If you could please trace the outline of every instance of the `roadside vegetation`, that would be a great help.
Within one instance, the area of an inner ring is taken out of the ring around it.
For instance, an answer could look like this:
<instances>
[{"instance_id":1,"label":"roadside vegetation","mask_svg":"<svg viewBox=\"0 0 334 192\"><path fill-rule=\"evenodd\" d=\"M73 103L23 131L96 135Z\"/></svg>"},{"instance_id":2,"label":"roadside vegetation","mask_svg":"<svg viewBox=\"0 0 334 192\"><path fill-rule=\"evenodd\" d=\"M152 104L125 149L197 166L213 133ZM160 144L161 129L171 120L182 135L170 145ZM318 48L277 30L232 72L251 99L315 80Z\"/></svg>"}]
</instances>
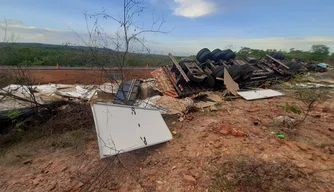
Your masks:
<instances>
[{"instance_id":1,"label":"roadside vegetation","mask_svg":"<svg viewBox=\"0 0 334 192\"><path fill-rule=\"evenodd\" d=\"M52 45L33 43L0 43L0 66L14 66L18 65L29 66L54 66L58 64L61 66L70 66L74 67L79 66L94 66L92 62L95 58L91 55L89 47L85 47L65 45ZM288 60L295 58L300 59L304 61L313 63L326 62L330 64L334 64L334 53L330 53L329 48L325 45L313 45L309 51L295 50L297 49L292 48L288 51L281 51L273 49L264 50L254 49L247 47L242 47L237 53L237 58L242 59L247 56L252 56L258 58L263 58L267 53L274 52L280 52L285 55ZM127 66L144 66L148 65L150 67L165 65L170 63L169 56L165 55L130 53L127 58ZM100 61L105 61L109 54L109 50L99 49L98 48ZM111 66L113 64L105 63L106 66ZM177 57L175 58L179 59L182 57Z\"/></svg>"},{"instance_id":2,"label":"roadside vegetation","mask_svg":"<svg viewBox=\"0 0 334 192\"><path fill-rule=\"evenodd\" d=\"M91 55L89 47L70 46L64 45L51 45L32 43L33 44L25 43L0 43L0 66L14 66L18 65L29 66L54 66L58 64L61 66L70 66L74 67L81 66L91 66L95 65L91 62L96 59ZM130 54L127 59L127 66L159 66L165 64L169 64L169 60L170 60L168 56L149 54ZM100 48L99 60L104 61L109 57L109 52ZM111 64L105 63L106 66L112 66Z\"/></svg>"}]
</instances>

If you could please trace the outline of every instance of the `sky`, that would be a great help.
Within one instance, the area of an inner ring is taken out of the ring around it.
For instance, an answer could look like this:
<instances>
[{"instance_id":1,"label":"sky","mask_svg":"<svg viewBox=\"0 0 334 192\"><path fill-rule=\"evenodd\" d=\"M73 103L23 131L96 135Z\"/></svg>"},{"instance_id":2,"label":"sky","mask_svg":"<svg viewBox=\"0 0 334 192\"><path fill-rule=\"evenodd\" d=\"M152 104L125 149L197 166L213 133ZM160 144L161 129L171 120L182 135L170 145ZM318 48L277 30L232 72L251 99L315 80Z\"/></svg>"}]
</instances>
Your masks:
<instances>
[{"instance_id":1,"label":"sky","mask_svg":"<svg viewBox=\"0 0 334 192\"><path fill-rule=\"evenodd\" d=\"M152 53L163 54L171 53L175 55L194 55L202 48L206 47L212 50L218 48L222 49L231 48L236 51L243 47L249 47L259 49L267 49L288 50L292 48L303 50L309 50L313 44L323 44L330 47L330 51L334 53L334 0L282 0L278 1L270 0L143 0L144 13L134 16L134 24L142 28L149 29L158 18L164 18L165 22L160 29L166 33L147 33L140 36L145 39L145 43ZM7 19L7 34L15 33L18 42L31 42L55 44L61 44L68 43L76 45L84 45L80 35L84 40L88 38L87 25L84 14L95 14L103 11L116 18L122 18L123 0L0 0L0 23L3 27ZM109 20L100 20L100 24L107 34L114 37L120 27L119 23ZM4 38L4 31L0 29L0 38ZM91 25L93 20L87 21Z\"/></svg>"}]
</instances>

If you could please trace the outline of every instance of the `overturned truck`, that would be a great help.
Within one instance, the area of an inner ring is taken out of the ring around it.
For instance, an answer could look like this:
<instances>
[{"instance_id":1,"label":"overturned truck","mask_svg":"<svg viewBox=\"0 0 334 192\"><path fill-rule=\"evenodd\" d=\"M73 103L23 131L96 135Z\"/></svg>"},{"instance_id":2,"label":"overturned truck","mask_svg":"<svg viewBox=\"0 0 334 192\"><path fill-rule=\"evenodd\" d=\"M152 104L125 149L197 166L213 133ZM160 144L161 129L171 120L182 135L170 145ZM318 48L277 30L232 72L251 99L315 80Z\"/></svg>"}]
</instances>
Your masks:
<instances>
[{"instance_id":1,"label":"overturned truck","mask_svg":"<svg viewBox=\"0 0 334 192\"><path fill-rule=\"evenodd\" d=\"M271 53L266 55L264 59L259 59L252 57L246 57L243 59L236 59L236 55L231 49L224 50L216 49L212 51L206 48L204 48L197 53L196 59L184 58L177 62L175 58L170 54L169 55L172 61L172 65L165 65L152 72L153 77L156 79L162 93L174 97L181 97L191 95L202 91L213 90L219 90L224 88L224 70L226 69L234 81L239 84L240 88L256 87L262 85L267 82L274 83L280 80L287 80L294 77L295 74L302 73L308 70L308 65L300 61L287 61L282 53Z\"/></svg>"}]
</instances>

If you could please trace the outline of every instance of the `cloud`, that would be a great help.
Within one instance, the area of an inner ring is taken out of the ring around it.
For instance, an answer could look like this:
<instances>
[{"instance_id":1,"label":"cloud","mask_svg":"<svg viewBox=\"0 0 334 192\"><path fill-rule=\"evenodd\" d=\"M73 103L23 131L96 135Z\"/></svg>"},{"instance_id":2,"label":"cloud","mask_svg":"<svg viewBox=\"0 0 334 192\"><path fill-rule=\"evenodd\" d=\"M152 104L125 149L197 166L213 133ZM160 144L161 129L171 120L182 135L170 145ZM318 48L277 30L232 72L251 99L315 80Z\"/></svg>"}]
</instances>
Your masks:
<instances>
[{"instance_id":1,"label":"cloud","mask_svg":"<svg viewBox=\"0 0 334 192\"><path fill-rule=\"evenodd\" d=\"M323 44L329 46L332 53L334 50L334 37L318 37L314 36L294 38L275 37L263 38L211 38L207 37L191 39L178 38L173 36L165 36L157 37L151 36L146 38L145 45L151 49L151 53L164 54L172 53L174 55L180 56L195 55L202 48L206 47L212 50L217 48L224 49L231 44L234 51L238 51L241 47L250 47L256 49L267 49L288 50L292 48L303 50L310 50L313 44ZM63 31L55 29L41 28L33 26L25 26L22 22L16 21L10 24L8 23L8 31L7 35L13 33L18 37L17 42L31 42L51 44L60 44L68 43L78 45L84 45L84 43L75 32L70 30L66 31ZM89 39L87 33L78 33L85 40ZM0 29L0 42L4 36L4 31Z\"/></svg>"},{"instance_id":2,"label":"cloud","mask_svg":"<svg viewBox=\"0 0 334 192\"><path fill-rule=\"evenodd\" d=\"M24 25L24 23L20 21L12 20L7 19L7 37L13 34L17 38L17 42L31 42L51 44L62 44L66 43L77 44L83 43L75 32L68 30L69 31L54 29L46 28L42 28L34 26L28 26ZM0 29L0 41L4 38L5 34L5 31ZM87 34L83 33L80 33L80 36L86 39L88 38ZM0 21L0 25L4 26L6 25L6 21Z\"/></svg>"},{"instance_id":3,"label":"cloud","mask_svg":"<svg viewBox=\"0 0 334 192\"><path fill-rule=\"evenodd\" d=\"M215 3L209 0L174 0L177 5L178 5L174 10L173 14L178 16L182 16L190 18L193 18L205 16L216 12L216 7Z\"/></svg>"}]
</instances>

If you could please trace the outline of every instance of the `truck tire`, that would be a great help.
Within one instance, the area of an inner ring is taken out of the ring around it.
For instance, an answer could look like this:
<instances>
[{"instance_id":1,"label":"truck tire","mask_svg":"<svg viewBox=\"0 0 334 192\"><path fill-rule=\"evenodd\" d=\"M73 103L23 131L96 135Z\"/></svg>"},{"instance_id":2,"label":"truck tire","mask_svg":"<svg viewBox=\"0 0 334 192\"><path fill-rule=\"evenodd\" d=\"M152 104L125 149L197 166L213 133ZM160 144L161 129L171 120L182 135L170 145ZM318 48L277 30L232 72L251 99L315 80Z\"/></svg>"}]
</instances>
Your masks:
<instances>
[{"instance_id":1,"label":"truck tire","mask_svg":"<svg viewBox=\"0 0 334 192\"><path fill-rule=\"evenodd\" d=\"M221 51L217 52L213 55L212 55L211 59L216 62L217 62L225 57L225 53Z\"/></svg>"},{"instance_id":2,"label":"truck tire","mask_svg":"<svg viewBox=\"0 0 334 192\"><path fill-rule=\"evenodd\" d=\"M242 73L242 72L239 66L237 65L233 65L231 66L227 69L229 73L233 80L237 80L241 77Z\"/></svg>"},{"instance_id":3,"label":"truck tire","mask_svg":"<svg viewBox=\"0 0 334 192\"><path fill-rule=\"evenodd\" d=\"M251 65L247 64L243 64L245 65L241 65L240 68L242 75L242 79L244 80L248 80L251 76L254 71L254 69Z\"/></svg>"},{"instance_id":4,"label":"truck tire","mask_svg":"<svg viewBox=\"0 0 334 192\"><path fill-rule=\"evenodd\" d=\"M196 58L199 62L199 58L202 54L203 53L207 51L211 51L207 48L204 48L202 49L197 53Z\"/></svg>"},{"instance_id":5,"label":"truck tire","mask_svg":"<svg viewBox=\"0 0 334 192\"><path fill-rule=\"evenodd\" d=\"M315 71L317 68L318 67L314 64L309 64L308 66L307 64L307 69L311 71Z\"/></svg>"},{"instance_id":6,"label":"truck tire","mask_svg":"<svg viewBox=\"0 0 334 192\"><path fill-rule=\"evenodd\" d=\"M207 51L202 52L202 53L197 60L201 63L203 63L208 59L210 59L212 54L211 53L208 49Z\"/></svg>"},{"instance_id":7,"label":"truck tire","mask_svg":"<svg viewBox=\"0 0 334 192\"><path fill-rule=\"evenodd\" d=\"M273 53L271 56L276 59L280 58L279 57L279 54L277 53Z\"/></svg>"},{"instance_id":8,"label":"truck tire","mask_svg":"<svg viewBox=\"0 0 334 192\"><path fill-rule=\"evenodd\" d=\"M206 76L205 74L198 74L201 72L197 69L191 69L191 70L187 72L187 75L188 77L192 82L201 83L205 80ZM193 73L198 73L196 74L191 74Z\"/></svg>"},{"instance_id":9,"label":"truck tire","mask_svg":"<svg viewBox=\"0 0 334 192\"><path fill-rule=\"evenodd\" d=\"M300 70L302 67L302 65L298 63L291 62L286 65L288 66L290 71L294 73L296 73L300 72Z\"/></svg>"},{"instance_id":10,"label":"truck tire","mask_svg":"<svg viewBox=\"0 0 334 192\"><path fill-rule=\"evenodd\" d=\"M216 67L213 71L212 74L211 74L214 79L216 79L216 77L222 77L223 79L224 73L224 68L226 67L222 66L220 66Z\"/></svg>"},{"instance_id":11,"label":"truck tire","mask_svg":"<svg viewBox=\"0 0 334 192\"><path fill-rule=\"evenodd\" d=\"M207 85L212 88L213 87L215 86L215 78L210 75L209 74L206 80Z\"/></svg>"},{"instance_id":12,"label":"truck tire","mask_svg":"<svg viewBox=\"0 0 334 192\"><path fill-rule=\"evenodd\" d=\"M222 51L220 49L216 49L211 52L212 53L212 57L213 56L217 53Z\"/></svg>"},{"instance_id":13,"label":"truck tire","mask_svg":"<svg viewBox=\"0 0 334 192\"><path fill-rule=\"evenodd\" d=\"M233 52L232 51L228 52L225 56L225 60L224 58L225 61L229 61L236 58L236 54Z\"/></svg>"}]
</instances>

